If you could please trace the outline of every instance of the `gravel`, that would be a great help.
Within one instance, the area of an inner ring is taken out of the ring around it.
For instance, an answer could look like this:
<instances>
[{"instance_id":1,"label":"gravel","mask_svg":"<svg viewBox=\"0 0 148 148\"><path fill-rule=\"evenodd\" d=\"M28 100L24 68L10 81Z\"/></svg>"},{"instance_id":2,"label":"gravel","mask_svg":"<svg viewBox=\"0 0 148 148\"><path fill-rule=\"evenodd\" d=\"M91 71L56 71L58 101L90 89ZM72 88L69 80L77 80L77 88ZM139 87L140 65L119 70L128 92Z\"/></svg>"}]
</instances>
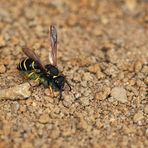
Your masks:
<instances>
[{"instance_id":1,"label":"gravel","mask_svg":"<svg viewBox=\"0 0 148 148\"><path fill-rule=\"evenodd\" d=\"M6 67L4 65L0 65L0 74L7 72L6 71Z\"/></svg>"},{"instance_id":2,"label":"gravel","mask_svg":"<svg viewBox=\"0 0 148 148\"><path fill-rule=\"evenodd\" d=\"M127 98L126 91L124 88L120 87L114 87L111 91L111 96L116 100L122 103L126 103L127 102Z\"/></svg>"},{"instance_id":3,"label":"gravel","mask_svg":"<svg viewBox=\"0 0 148 148\"><path fill-rule=\"evenodd\" d=\"M147 124L148 104L147 94L148 76L148 51L148 34L147 30L148 22L148 17L147 13L148 7L146 0L139 1L137 0L125 0L121 1L113 0L103 0L105 1L93 0L70 1L62 0L46 0L38 1L28 0L18 1L14 0L8 1L4 0L0 0L0 115L0 147L5 148L9 147L20 148L38 148L59 147L66 148L93 147L97 148L124 147L137 147L144 148L148 147L148 128ZM67 85L63 93L63 98L59 101L59 93L54 91L54 96L48 88L33 81L24 79L16 68L17 64L26 57L22 51L22 46L27 46L38 54L44 64L49 63L48 56L50 47L48 29L51 24L55 24L58 32L58 67L66 77L72 88L70 92Z\"/></svg>"},{"instance_id":4,"label":"gravel","mask_svg":"<svg viewBox=\"0 0 148 148\"><path fill-rule=\"evenodd\" d=\"M143 113L144 112L140 111L139 112L135 114L133 120L135 121L133 122L137 122L140 121L144 118Z\"/></svg>"},{"instance_id":5,"label":"gravel","mask_svg":"<svg viewBox=\"0 0 148 148\"><path fill-rule=\"evenodd\" d=\"M48 123L50 119L48 114L42 114L39 119L39 122L44 124Z\"/></svg>"}]
</instances>

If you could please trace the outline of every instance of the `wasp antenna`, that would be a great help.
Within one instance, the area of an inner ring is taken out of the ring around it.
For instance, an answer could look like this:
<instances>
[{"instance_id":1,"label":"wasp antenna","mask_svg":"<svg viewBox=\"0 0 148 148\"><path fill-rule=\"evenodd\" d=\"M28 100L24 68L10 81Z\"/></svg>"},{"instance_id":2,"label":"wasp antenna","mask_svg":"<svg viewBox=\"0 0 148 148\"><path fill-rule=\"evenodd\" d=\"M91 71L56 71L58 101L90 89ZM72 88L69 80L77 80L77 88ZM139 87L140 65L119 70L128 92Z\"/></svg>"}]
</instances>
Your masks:
<instances>
[{"instance_id":1,"label":"wasp antenna","mask_svg":"<svg viewBox=\"0 0 148 148\"><path fill-rule=\"evenodd\" d=\"M57 65L57 31L54 25L51 25L49 29L50 33L50 38L51 48L51 52L49 52L49 60L52 65Z\"/></svg>"},{"instance_id":2,"label":"wasp antenna","mask_svg":"<svg viewBox=\"0 0 148 148\"><path fill-rule=\"evenodd\" d=\"M59 100L63 100L62 95L62 91L58 92L60 93L59 96L60 94L59 99Z\"/></svg>"},{"instance_id":3,"label":"wasp antenna","mask_svg":"<svg viewBox=\"0 0 148 148\"><path fill-rule=\"evenodd\" d=\"M70 91L72 90L70 85L68 81L66 79L65 83L66 82L69 88L69 92Z\"/></svg>"}]
</instances>

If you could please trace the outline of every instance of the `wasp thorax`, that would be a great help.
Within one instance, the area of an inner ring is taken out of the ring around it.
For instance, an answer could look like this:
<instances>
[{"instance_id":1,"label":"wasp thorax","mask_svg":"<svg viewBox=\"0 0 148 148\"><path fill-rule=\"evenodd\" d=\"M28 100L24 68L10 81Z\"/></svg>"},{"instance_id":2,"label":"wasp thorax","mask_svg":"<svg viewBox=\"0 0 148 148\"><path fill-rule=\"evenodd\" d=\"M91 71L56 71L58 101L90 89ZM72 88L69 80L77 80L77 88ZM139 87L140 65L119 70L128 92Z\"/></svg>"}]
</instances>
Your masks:
<instances>
[{"instance_id":1,"label":"wasp thorax","mask_svg":"<svg viewBox=\"0 0 148 148\"><path fill-rule=\"evenodd\" d=\"M46 65L45 66L45 67L47 71L47 73L48 73L53 76L58 76L59 72L59 71L54 65L48 64Z\"/></svg>"}]
</instances>

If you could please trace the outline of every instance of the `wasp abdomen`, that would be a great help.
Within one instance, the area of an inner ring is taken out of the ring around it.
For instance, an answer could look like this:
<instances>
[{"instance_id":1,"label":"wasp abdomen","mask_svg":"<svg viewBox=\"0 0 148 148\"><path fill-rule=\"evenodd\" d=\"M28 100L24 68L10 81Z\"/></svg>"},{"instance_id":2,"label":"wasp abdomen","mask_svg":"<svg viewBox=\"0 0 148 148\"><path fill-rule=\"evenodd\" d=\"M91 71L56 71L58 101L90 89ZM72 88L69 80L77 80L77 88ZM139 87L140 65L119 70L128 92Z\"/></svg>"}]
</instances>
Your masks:
<instances>
[{"instance_id":1,"label":"wasp abdomen","mask_svg":"<svg viewBox=\"0 0 148 148\"><path fill-rule=\"evenodd\" d=\"M31 58L27 58L23 60L18 64L17 69L21 71L28 71L37 69L38 67L34 60L31 59Z\"/></svg>"}]
</instances>

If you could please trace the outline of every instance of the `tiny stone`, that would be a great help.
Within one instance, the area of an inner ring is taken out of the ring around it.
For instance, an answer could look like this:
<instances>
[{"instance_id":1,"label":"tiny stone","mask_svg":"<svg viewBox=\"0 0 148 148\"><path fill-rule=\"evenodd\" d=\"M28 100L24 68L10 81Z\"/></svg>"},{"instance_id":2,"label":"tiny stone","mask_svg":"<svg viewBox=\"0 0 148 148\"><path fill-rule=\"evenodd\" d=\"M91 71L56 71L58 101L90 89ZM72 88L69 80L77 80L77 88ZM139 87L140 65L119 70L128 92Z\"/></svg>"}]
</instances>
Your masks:
<instances>
[{"instance_id":1,"label":"tiny stone","mask_svg":"<svg viewBox=\"0 0 148 148\"><path fill-rule=\"evenodd\" d=\"M6 44L5 40L4 40L3 36L0 36L0 47L4 47Z\"/></svg>"},{"instance_id":2,"label":"tiny stone","mask_svg":"<svg viewBox=\"0 0 148 148\"><path fill-rule=\"evenodd\" d=\"M144 111L147 115L148 113L148 104L146 107L145 105Z\"/></svg>"},{"instance_id":3,"label":"tiny stone","mask_svg":"<svg viewBox=\"0 0 148 148\"><path fill-rule=\"evenodd\" d=\"M86 81L91 81L93 79L90 73L89 72L85 72L87 73L84 73L83 79Z\"/></svg>"},{"instance_id":4,"label":"tiny stone","mask_svg":"<svg viewBox=\"0 0 148 148\"><path fill-rule=\"evenodd\" d=\"M101 19L101 23L105 25L108 24L109 20L106 16L102 16Z\"/></svg>"},{"instance_id":5,"label":"tiny stone","mask_svg":"<svg viewBox=\"0 0 148 148\"><path fill-rule=\"evenodd\" d=\"M36 43L32 46L34 47L32 48L36 50L41 48L41 44L40 43Z\"/></svg>"},{"instance_id":6,"label":"tiny stone","mask_svg":"<svg viewBox=\"0 0 148 148\"><path fill-rule=\"evenodd\" d=\"M129 80L129 84L132 86L135 85L136 81L134 80Z\"/></svg>"},{"instance_id":7,"label":"tiny stone","mask_svg":"<svg viewBox=\"0 0 148 148\"><path fill-rule=\"evenodd\" d=\"M133 122L137 122L140 121L144 118L143 113L144 112L140 111L139 112L135 114L133 120L135 121Z\"/></svg>"},{"instance_id":8,"label":"tiny stone","mask_svg":"<svg viewBox=\"0 0 148 148\"><path fill-rule=\"evenodd\" d=\"M44 91L45 95L50 96L51 96L51 92L49 88L46 88Z\"/></svg>"},{"instance_id":9,"label":"tiny stone","mask_svg":"<svg viewBox=\"0 0 148 148\"><path fill-rule=\"evenodd\" d=\"M119 73L118 77L120 80L124 79L124 73L122 72L123 73Z\"/></svg>"},{"instance_id":10,"label":"tiny stone","mask_svg":"<svg viewBox=\"0 0 148 148\"><path fill-rule=\"evenodd\" d=\"M89 104L89 97L81 97L80 100L83 106L88 106Z\"/></svg>"},{"instance_id":11,"label":"tiny stone","mask_svg":"<svg viewBox=\"0 0 148 148\"><path fill-rule=\"evenodd\" d=\"M0 99L11 99L9 100L23 99L28 98L31 94L30 89L29 91L30 87L29 83L24 83L19 85L6 89L4 89L0 90Z\"/></svg>"},{"instance_id":12,"label":"tiny stone","mask_svg":"<svg viewBox=\"0 0 148 148\"><path fill-rule=\"evenodd\" d=\"M148 130L147 128L145 132L147 137L148 137Z\"/></svg>"},{"instance_id":13,"label":"tiny stone","mask_svg":"<svg viewBox=\"0 0 148 148\"><path fill-rule=\"evenodd\" d=\"M9 34L7 33L5 33L4 36L5 41L9 41L11 39Z\"/></svg>"},{"instance_id":14,"label":"tiny stone","mask_svg":"<svg viewBox=\"0 0 148 148\"><path fill-rule=\"evenodd\" d=\"M32 84L30 85L34 87L39 85L39 81L34 80L30 80L29 83Z\"/></svg>"},{"instance_id":15,"label":"tiny stone","mask_svg":"<svg viewBox=\"0 0 148 148\"><path fill-rule=\"evenodd\" d=\"M3 64L1 65L0 66L0 74L5 73L6 69L6 68Z\"/></svg>"},{"instance_id":16,"label":"tiny stone","mask_svg":"<svg viewBox=\"0 0 148 148\"><path fill-rule=\"evenodd\" d=\"M12 113L17 113L17 112L20 107L19 103L16 101L11 104L11 109Z\"/></svg>"},{"instance_id":17,"label":"tiny stone","mask_svg":"<svg viewBox=\"0 0 148 148\"><path fill-rule=\"evenodd\" d=\"M137 0L125 0L125 3L127 7L130 11L134 11L137 5Z\"/></svg>"},{"instance_id":18,"label":"tiny stone","mask_svg":"<svg viewBox=\"0 0 148 148\"><path fill-rule=\"evenodd\" d=\"M96 75L98 79L98 80L104 78L105 77L104 73L100 72L102 71L97 71Z\"/></svg>"},{"instance_id":19,"label":"tiny stone","mask_svg":"<svg viewBox=\"0 0 148 148\"><path fill-rule=\"evenodd\" d=\"M78 91L75 95L76 100L77 99L81 97L81 95Z\"/></svg>"},{"instance_id":20,"label":"tiny stone","mask_svg":"<svg viewBox=\"0 0 148 148\"><path fill-rule=\"evenodd\" d=\"M0 148L4 148L8 147L8 146L5 141L0 141Z\"/></svg>"},{"instance_id":21,"label":"tiny stone","mask_svg":"<svg viewBox=\"0 0 148 148\"><path fill-rule=\"evenodd\" d=\"M87 85L87 81L82 81L81 84L83 87L87 87L88 83Z\"/></svg>"},{"instance_id":22,"label":"tiny stone","mask_svg":"<svg viewBox=\"0 0 148 148\"><path fill-rule=\"evenodd\" d=\"M108 100L110 102L114 102L114 98L113 97L109 97Z\"/></svg>"},{"instance_id":23,"label":"tiny stone","mask_svg":"<svg viewBox=\"0 0 148 148\"><path fill-rule=\"evenodd\" d=\"M77 15L71 14L73 15L70 15L67 21L67 23L69 26L73 26L77 23L78 17L77 19Z\"/></svg>"},{"instance_id":24,"label":"tiny stone","mask_svg":"<svg viewBox=\"0 0 148 148\"><path fill-rule=\"evenodd\" d=\"M96 27L92 30L90 30L94 32L92 33L97 36L102 36L103 32L100 28Z\"/></svg>"},{"instance_id":25,"label":"tiny stone","mask_svg":"<svg viewBox=\"0 0 148 148\"><path fill-rule=\"evenodd\" d=\"M63 102L63 105L66 107L70 107L74 101L75 98L73 96L69 95L65 95Z\"/></svg>"},{"instance_id":26,"label":"tiny stone","mask_svg":"<svg viewBox=\"0 0 148 148\"><path fill-rule=\"evenodd\" d=\"M20 111L22 113L26 112L27 109L25 105L24 106L20 106L19 112Z\"/></svg>"},{"instance_id":27,"label":"tiny stone","mask_svg":"<svg viewBox=\"0 0 148 148\"><path fill-rule=\"evenodd\" d=\"M40 116L39 121L41 123L45 124L49 122L49 118L50 119L48 114L44 114Z\"/></svg>"},{"instance_id":28,"label":"tiny stone","mask_svg":"<svg viewBox=\"0 0 148 148\"><path fill-rule=\"evenodd\" d=\"M147 84L148 84L148 78L147 76L144 80L144 83Z\"/></svg>"},{"instance_id":29,"label":"tiny stone","mask_svg":"<svg viewBox=\"0 0 148 148\"><path fill-rule=\"evenodd\" d=\"M97 92L95 95L95 99L98 100L103 100L107 98L107 96L109 96L111 89L108 87L106 87L103 91Z\"/></svg>"},{"instance_id":30,"label":"tiny stone","mask_svg":"<svg viewBox=\"0 0 148 148\"><path fill-rule=\"evenodd\" d=\"M89 72L97 73L99 71L100 73L101 70L99 64L94 64L88 67Z\"/></svg>"},{"instance_id":31,"label":"tiny stone","mask_svg":"<svg viewBox=\"0 0 148 148\"><path fill-rule=\"evenodd\" d=\"M139 73L142 68L142 63L139 61L137 61L134 66L134 67L136 74L138 71Z\"/></svg>"},{"instance_id":32,"label":"tiny stone","mask_svg":"<svg viewBox=\"0 0 148 148\"><path fill-rule=\"evenodd\" d=\"M59 137L60 133L60 131L61 130L57 129L52 131L51 132L50 134L51 138L55 139Z\"/></svg>"},{"instance_id":33,"label":"tiny stone","mask_svg":"<svg viewBox=\"0 0 148 148\"><path fill-rule=\"evenodd\" d=\"M21 144L21 148L33 148L34 147L31 142L27 141L26 141Z\"/></svg>"},{"instance_id":34,"label":"tiny stone","mask_svg":"<svg viewBox=\"0 0 148 148\"><path fill-rule=\"evenodd\" d=\"M124 88L120 87L114 87L111 91L111 96L118 101L122 103L126 103L127 102L127 98L126 91Z\"/></svg>"}]
</instances>

